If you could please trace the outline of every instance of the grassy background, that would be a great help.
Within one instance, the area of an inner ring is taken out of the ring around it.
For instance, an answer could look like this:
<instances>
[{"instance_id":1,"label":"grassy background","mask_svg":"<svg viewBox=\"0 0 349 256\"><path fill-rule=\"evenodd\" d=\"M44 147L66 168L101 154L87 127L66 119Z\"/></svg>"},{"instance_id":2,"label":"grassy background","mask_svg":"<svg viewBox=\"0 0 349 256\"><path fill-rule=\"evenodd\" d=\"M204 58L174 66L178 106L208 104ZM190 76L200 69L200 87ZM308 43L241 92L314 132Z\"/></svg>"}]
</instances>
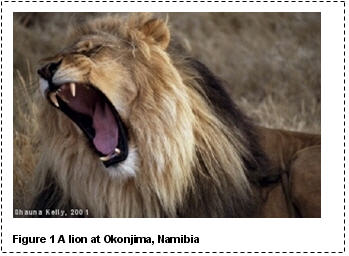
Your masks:
<instances>
[{"instance_id":1,"label":"grassy background","mask_svg":"<svg viewBox=\"0 0 349 256\"><path fill-rule=\"evenodd\" d=\"M176 34L193 55L204 63L229 84L227 90L238 104L255 122L264 126L310 132L320 133L321 77L320 73L321 23L321 13L168 13L170 30ZM103 14L81 13L14 13L14 183L14 208L23 208L26 202L26 194L38 158L37 143L33 138L37 132L37 123L35 115L38 107L35 98L39 97L36 70L40 59L53 54L63 46L66 39L67 29L72 24ZM165 13L157 15L165 18Z\"/></svg>"}]
</instances>

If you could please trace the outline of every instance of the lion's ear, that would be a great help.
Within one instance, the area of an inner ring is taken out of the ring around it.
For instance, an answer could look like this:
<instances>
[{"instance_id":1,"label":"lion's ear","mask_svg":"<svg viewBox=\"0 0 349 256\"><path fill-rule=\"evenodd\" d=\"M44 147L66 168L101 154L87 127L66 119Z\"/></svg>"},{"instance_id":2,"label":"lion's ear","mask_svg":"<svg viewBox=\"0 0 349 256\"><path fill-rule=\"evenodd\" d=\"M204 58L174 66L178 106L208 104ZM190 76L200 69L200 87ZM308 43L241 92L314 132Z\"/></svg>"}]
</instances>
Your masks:
<instances>
[{"instance_id":1,"label":"lion's ear","mask_svg":"<svg viewBox=\"0 0 349 256\"><path fill-rule=\"evenodd\" d=\"M167 48L170 41L170 33L167 25L165 21L158 19L154 18L144 23L140 29L140 30L146 37L151 38L163 49Z\"/></svg>"}]
</instances>

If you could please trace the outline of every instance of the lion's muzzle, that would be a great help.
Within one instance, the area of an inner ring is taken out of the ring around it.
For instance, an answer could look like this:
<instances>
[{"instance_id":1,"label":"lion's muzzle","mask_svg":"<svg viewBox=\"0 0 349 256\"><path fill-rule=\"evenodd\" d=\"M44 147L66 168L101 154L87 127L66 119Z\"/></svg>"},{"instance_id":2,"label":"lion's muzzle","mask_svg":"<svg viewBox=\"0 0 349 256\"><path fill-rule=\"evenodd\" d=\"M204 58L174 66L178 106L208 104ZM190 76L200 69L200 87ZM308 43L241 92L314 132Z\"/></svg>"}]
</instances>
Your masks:
<instances>
[{"instance_id":1,"label":"lion's muzzle","mask_svg":"<svg viewBox=\"0 0 349 256\"><path fill-rule=\"evenodd\" d=\"M128 154L128 141L125 127L118 113L113 105L103 93L91 84L75 81L71 81L60 84L56 84L52 82L54 74L58 70L60 63L51 63L38 70L40 78L40 83L46 85L42 91L47 100L55 107L62 111L65 114L82 130L89 140L95 151L99 155L100 159L106 167L117 163L126 159Z\"/></svg>"}]
</instances>

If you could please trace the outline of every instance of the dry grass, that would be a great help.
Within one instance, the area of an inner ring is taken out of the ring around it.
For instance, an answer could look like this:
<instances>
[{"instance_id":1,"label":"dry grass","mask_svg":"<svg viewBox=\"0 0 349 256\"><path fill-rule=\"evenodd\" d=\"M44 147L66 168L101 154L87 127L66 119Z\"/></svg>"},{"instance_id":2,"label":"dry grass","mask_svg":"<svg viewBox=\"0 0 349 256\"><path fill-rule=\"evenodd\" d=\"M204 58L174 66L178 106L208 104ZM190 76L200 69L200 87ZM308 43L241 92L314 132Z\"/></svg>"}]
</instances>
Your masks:
<instances>
[{"instance_id":1,"label":"dry grass","mask_svg":"<svg viewBox=\"0 0 349 256\"><path fill-rule=\"evenodd\" d=\"M21 208L25 205L26 197L25 197L37 158L37 151L35 150L37 143L33 135L37 133L38 129L38 125L36 121L37 105L35 102L35 85L36 83L33 79L30 65L28 60L27 64L27 68L26 72L22 74L19 70L15 70L14 91L14 208Z\"/></svg>"},{"instance_id":2,"label":"dry grass","mask_svg":"<svg viewBox=\"0 0 349 256\"><path fill-rule=\"evenodd\" d=\"M321 42L320 38L321 18L320 13L184 13L170 13L169 18L171 29L190 50L194 56L200 60L228 83L227 89L238 104L255 122L267 126L302 131L320 133L321 94L320 89L320 52ZM54 53L64 45L67 28L72 23L78 23L85 19L104 14L54 13L15 13L14 18L14 203L14 208L22 208L25 204L25 194L37 160L37 143L34 135L38 132L35 115L38 107L35 100L38 95L37 77L35 73L40 59Z\"/></svg>"}]
</instances>

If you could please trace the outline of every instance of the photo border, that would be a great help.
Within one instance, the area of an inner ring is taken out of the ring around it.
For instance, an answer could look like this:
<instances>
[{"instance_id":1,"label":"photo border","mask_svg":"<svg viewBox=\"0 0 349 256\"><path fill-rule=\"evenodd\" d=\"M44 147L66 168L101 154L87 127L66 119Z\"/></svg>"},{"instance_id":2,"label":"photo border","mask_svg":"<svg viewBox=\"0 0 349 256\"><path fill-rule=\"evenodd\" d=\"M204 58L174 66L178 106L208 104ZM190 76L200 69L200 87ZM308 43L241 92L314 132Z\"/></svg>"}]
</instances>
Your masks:
<instances>
[{"instance_id":1,"label":"photo border","mask_svg":"<svg viewBox=\"0 0 349 256\"><path fill-rule=\"evenodd\" d=\"M0 150L1 155L0 160L1 175L0 182L0 201L1 221L0 226L1 244L0 251L3 253L43 253L47 254L52 253L104 253L129 254L134 253L143 254L177 254L192 254L204 253L207 254L231 254L240 253L244 254L265 253L275 253L279 254L292 253L346 253L346 171L346 93L346 24L346 1L314 1L316 0L298 1L293 0L287 1L273 1L261 0L255 1L243 0L239 1L211 0L206 1L204 0L172 0L174 1L166 0L95 0L97 1L89 0L33 0L3 1L1 0L1 6L0 29L1 33L0 38L0 69L1 67L0 76L0 137L1 141L0 144L1 149ZM282 3L333 3L343 4L343 36L344 72L343 76L344 80L344 174L344 186L343 209L343 251L324 251L320 252L316 251L181 251L152 251L154 252L146 251L90 251L92 252L84 251L29 251L3 251L3 183L2 185L3 179L3 3L24 3L31 3L29 2L37 3L41 2L52 3L109 3L172 3L218 3Z\"/></svg>"}]
</instances>

